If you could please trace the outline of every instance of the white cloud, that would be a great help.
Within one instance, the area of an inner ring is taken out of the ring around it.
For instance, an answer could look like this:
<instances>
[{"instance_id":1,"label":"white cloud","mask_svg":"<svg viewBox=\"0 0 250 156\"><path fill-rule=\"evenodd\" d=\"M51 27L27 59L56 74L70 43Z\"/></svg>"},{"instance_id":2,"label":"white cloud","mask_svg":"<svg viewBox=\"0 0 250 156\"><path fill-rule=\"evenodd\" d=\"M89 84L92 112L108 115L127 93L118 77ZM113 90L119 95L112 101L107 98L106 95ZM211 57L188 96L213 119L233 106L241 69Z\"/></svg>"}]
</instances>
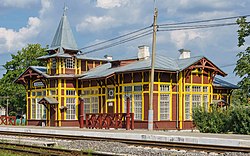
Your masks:
<instances>
[{"instance_id":1,"label":"white cloud","mask_svg":"<svg viewBox=\"0 0 250 156\"><path fill-rule=\"evenodd\" d=\"M41 5L42 7L40 11L39 10L40 16L42 16L51 8L52 4L50 0L41 0Z\"/></svg>"},{"instance_id":2,"label":"white cloud","mask_svg":"<svg viewBox=\"0 0 250 156\"><path fill-rule=\"evenodd\" d=\"M76 29L79 32L91 31L94 32L102 30L105 30L110 28L116 25L117 25L115 21L116 20L109 16L103 16L99 17L93 16L89 16L91 17L88 17L83 21L79 24L77 24Z\"/></svg>"},{"instance_id":3,"label":"white cloud","mask_svg":"<svg viewBox=\"0 0 250 156\"><path fill-rule=\"evenodd\" d=\"M199 39L203 39L207 37L208 39L208 33L195 31L172 31L170 34L170 38L172 42L176 45L177 48L185 48L185 45L189 42L199 38Z\"/></svg>"},{"instance_id":4,"label":"white cloud","mask_svg":"<svg viewBox=\"0 0 250 156\"><path fill-rule=\"evenodd\" d=\"M36 17L30 17L28 21L28 23L26 27L23 27L18 30L19 31L15 31L12 29L0 28L0 47L9 51L12 50L16 50L22 47L28 43L32 37L36 36L39 32L37 29L39 27L40 23L40 19Z\"/></svg>"},{"instance_id":5,"label":"white cloud","mask_svg":"<svg viewBox=\"0 0 250 156\"><path fill-rule=\"evenodd\" d=\"M96 0L96 7L105 8L103 9L108 9L116 7L120 7L124 5L128 4L129 0Z\"/></svg>"},{"instance_id":6,"label":"white cloud","mask_svg":"<svg viewBox=\"0 0 250 156\"><path fill-rule=\"evenodd\" d=\"M39 2L39 0L0 0L0 5L4 6L5 7L13 7L22 8L26 8L32 6L34 4Z\"/></svg>"}]
</instances>

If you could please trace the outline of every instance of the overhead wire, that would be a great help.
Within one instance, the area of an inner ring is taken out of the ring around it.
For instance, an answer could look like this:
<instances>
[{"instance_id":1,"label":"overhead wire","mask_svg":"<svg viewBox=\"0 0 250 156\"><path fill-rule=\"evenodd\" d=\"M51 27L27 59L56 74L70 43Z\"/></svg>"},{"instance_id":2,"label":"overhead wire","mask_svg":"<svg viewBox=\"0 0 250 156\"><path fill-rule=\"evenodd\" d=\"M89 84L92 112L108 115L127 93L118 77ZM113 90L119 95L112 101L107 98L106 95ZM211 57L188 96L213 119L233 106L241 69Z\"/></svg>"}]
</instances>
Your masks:
<instances>
[{"instance_id":1,"label":"overhead wire","mask_svg":"<svg viewBox=\"0 0 250 156\"><path fill-rule=\"evenodd\" d=\"M145 37L146 36L152 34L152 30L149 30L142 33L138 34L137 34L125 39L118 41L115 42L107 45L105 45L101 47L85 52L80 53L82 54L87 54L95 52L101 50L116 46L130 41L135 40L139 38Z\"/></svg>"},{"instance_id":2,"label":"overhead wire","mask_svg":"<svg viewBox=\"0 0 250 156\"><path fill-rule=\"evenodd\" d=\"M113 41L118 39L123 38L125 37L139 32L150 28L153 26L151 25L152 26L145 27L138 30L133 31L123 35L116 37L112 38L108 40L103 41L95 44L91 45L78 49L79 50L87 49L92 47L100 45L106 43Z\"/></svg>"},{"instance_id":3,"label":"overhead wire","mask_svg":"<svg viewBox=\"0 0 250 156\"><path fill-rule=\"evenodd\" d=\"M159 27L158 31L172 31L183 30L198 29L208 28L215 27L221 27L226 26L237 25L237 23L235 22L233 23L229 23L215 24L199 25L190 26L174 27L170 28L172 27L168 28L169 27L163 27L165 29L161 29L162 27Z\"/></svg>"},{"instance_id":4,"label":"overhead wire","mask_svg":"<svg viewBox=\"0 0 250 156\"><path fill-rule=\"evenodd\" d=\"M146 30L152 27L152 25L131 32L117 37L112 38L108 40L97 43L78 49L79 51L81 50L85 50L91 48L95 48L93 49L85 52L81 52L81 54L87 54L95 52L101 50L109 48L140 38L152 34L152 29L148 30ZM215 27L229 26L233 25L237 25L237 23L236 22L230 23L217 23L213 24L193 25L187 25L189 24L218 21L233 19L242 17L246 17L250 16L250 15L242 15L240 16L235 16L229 17L219 18L204 20L191 21L185 22L173 23L169 23L161 24L157 25L157 31L175 31L182 30L199 29Z\"/></svg>"},{"instance_id":5,"label":"overhead wire","mask_svg":"<svg viewBox=\"0 0 250 156\"><path fill-rule=\"evenodd\" d=\"M190 24L197 23L210 22L217 21L226 20L238 18L245 17L249 17L250 15L242 15L238 16L234 16L221 18L217 18L213 19L203 20L191 21L185 22L171 23L159 24L159 26L171 25L175 25Z\"/></svg>"}]
</instances>

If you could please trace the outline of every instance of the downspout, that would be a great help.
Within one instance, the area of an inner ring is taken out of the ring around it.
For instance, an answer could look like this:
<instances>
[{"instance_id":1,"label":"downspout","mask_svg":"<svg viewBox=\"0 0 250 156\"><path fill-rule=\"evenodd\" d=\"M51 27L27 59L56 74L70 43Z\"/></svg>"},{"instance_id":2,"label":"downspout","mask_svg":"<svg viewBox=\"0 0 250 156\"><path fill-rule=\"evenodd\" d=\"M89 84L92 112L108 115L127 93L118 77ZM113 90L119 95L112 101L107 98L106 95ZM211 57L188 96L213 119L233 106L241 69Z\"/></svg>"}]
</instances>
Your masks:
<instances>
[{"instance_id":1,"label":"downspout","mask_svg":"<svg viewBox=\"0 0 250 156\"><path fill-rule=\"evenodd\" d=\"M178 108L179 110L178 104L179 106L179 83L178 79L179 75L179 71L177 69L176 79L177 83L176 88L177 86L176 90L177 94L176 95L176 129L180 128L179 127L179 123L178 125L179 119L179 112Z\"/></svg>"}]
</instances>

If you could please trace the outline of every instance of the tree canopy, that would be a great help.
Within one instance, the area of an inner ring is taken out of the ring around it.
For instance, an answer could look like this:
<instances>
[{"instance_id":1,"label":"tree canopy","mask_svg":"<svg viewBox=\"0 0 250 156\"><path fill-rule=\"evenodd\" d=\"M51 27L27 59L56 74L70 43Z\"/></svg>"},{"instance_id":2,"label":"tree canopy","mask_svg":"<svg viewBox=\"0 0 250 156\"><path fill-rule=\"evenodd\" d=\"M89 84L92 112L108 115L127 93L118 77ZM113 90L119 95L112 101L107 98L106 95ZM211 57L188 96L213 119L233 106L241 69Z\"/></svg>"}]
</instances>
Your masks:
<instances>
[{"instance_id":1,"label":"tree canopy","mask_svg":"<svg viewBox=\"0 0 250 156\"><path fill-rule=\"evenodd\" d=\"M46 48L42 48L40 44L29 44L25 47L21 49L23 50L18 51L16 55L15 54L11 54L12 60L8 62L3 66L6 70L6 72L0 80L0 96L9 96L10 100L9 111L9 115L13 115L17 113L23 113L27 110L25 109L26 105L26 96L25 87L19 84L14 83L14 80L30 66L42 66L45 64L36 59L38 57L46 54L45 49L46 51ZM5 107L6 107L6 100L2 99L0 104Z\"/></svg>"},{"instance_id":2,"label":"tree canopy","mask_svg":"<svg viewBox=\"0 0 250 156\"><path fill-rule=\"evenodd\" d=\"M242 18L237 19L237 24L239 25L238 36L238 47L242 47L245 48L245 51L239 52L237 55L239 58L237 62L235 70L234 70L236 74L237 75L241 78L242 78L240 82L239 81L239 85L241 89L241 93L239 93L244 101L245 103L247 98L250 98L250 47L245 46L250 44L247 44L246 41L248 40L245 40L249 37L250 33L250 23L248 22L247 21L246 17L242 17Z\"/></svg>"}]
</instances>

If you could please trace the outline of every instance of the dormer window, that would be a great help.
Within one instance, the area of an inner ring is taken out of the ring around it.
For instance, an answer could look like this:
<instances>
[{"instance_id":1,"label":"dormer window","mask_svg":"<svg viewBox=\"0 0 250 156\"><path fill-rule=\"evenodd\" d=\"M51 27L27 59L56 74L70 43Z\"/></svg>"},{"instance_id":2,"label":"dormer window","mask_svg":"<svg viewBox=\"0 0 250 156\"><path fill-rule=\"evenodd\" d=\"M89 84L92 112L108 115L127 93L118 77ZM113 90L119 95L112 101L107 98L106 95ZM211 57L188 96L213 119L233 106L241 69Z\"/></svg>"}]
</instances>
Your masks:
<instances>
[{"instance_id":1,"label":"dormer window","mask_svg":"<svg viewBox=\"0 0 250 156\"><path fill-rule=\"evenodd\" d=\"M74 58L67 58L66 61L66 68L70 68L71 69L75 68L75 62Z\"/></svg>"}]
</instances>

